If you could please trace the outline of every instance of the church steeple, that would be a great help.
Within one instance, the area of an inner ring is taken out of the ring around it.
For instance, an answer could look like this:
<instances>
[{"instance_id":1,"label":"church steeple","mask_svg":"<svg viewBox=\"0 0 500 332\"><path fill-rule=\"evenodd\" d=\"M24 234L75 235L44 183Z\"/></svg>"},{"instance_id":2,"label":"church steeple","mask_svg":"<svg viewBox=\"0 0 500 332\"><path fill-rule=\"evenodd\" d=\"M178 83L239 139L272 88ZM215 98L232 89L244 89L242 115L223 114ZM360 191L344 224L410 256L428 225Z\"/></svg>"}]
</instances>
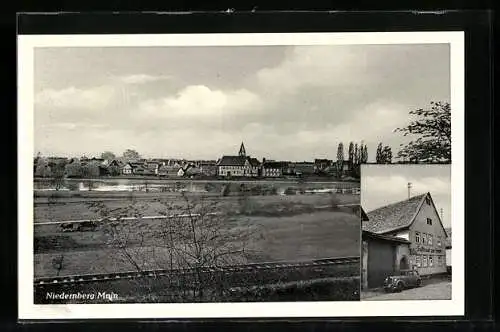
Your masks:
<instances>
[{"instance_id":1,"label":"church steeple","mask_svg":"<svg viewBox=\"0 0 500 332\"><path fill-rule=\"evenodd\" d=\"M244 146L244 145L242 141L239 152L239 156L245 157L246 155L245 147Z\"/></svg>"}]
</instances>

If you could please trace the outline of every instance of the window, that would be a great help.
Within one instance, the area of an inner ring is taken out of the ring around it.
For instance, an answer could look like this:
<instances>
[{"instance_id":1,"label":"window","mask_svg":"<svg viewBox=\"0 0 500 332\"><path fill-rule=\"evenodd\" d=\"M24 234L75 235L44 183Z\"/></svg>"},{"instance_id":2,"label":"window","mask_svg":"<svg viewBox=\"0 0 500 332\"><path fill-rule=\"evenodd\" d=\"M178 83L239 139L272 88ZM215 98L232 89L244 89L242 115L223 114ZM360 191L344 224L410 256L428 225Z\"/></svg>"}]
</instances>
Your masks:
<instances>
[{"instance_id":1,"label":"window","mask_svg":"<svg viewBox=\"0 0 500 332\"><path fill-rule=\"evenodd\" d=\"M433 265L433 256L429 256L429 266L432 267Z\"/></svg>"},{"instance_id":2,"label":"window","mask_svg":"<svg viewBox=\"0 0 500 332\"><path fill-rule=\"evenodd\" d=\"M421 258L420 256L416 256L415 258L417 267L421 267Z\"/></svg>"},{"instance_id":3,"label":"window","mask_svg":"<svg viewBox=\"0 0 500 332\"><path fill-rule=\"evenodd\" d=\"M427 256L423 256L423 262L422 266L425 267L427 267Z\"/></svg>"},{"instance_id":4,"label":"window","mask_svg":"<svg viewBox=\"0 0 500 332\"><path fill-rule=\"evenodd\" d=\"M420 243L420 234L421 233L417 232L415 234L415 241L416 243Z\"/></svg>"},{"instance_id":5,"label":"window","mask_svg":"<svg viewBox=\"0 0 500 332\"><path fill-rule=\"evenodd\" d=\"M422 234L422 242L421 240L422 244L424 244L425 246L426 242L426 234L424 234L426 233Z\"/></svg>"},{"instance_id":6,"label":"window","mask_svg":"<svg viewBox=\"0 0 500 332\"><path fill-rule=\"evenodd\" d=\"M433 241L433 237L430 233L428 236L428 244L431 245L432 245Z\"/></svg>"},{"instance_id":7,"label":"window","mask_svg":"<svg viewBox=\"0 0 500 332\"><path fill-rule=\"evenodd\" d=\"M441 238L439 235L437 241L437 246L440 247L441 247L442 243L441 242Z\"/></svg>"},{"instance_id":8,"label":"window","mask_svg":"<svg viewBox=\"0 0 500 332\"><path fill-rule=\"evenodd\" d=\"M428 225L432 225L432 219L431 218L427 218L427 223Z\"/></svg>"}]
</instances>

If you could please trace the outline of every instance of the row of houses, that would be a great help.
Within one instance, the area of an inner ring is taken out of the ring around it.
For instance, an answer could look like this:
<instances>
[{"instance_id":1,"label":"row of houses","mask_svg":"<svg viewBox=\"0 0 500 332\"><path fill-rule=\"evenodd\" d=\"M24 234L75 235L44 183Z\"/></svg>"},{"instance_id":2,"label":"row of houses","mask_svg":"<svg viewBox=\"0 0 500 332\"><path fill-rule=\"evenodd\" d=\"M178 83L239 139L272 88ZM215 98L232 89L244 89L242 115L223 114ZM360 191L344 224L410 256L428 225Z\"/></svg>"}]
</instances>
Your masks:
<instances>
[{"instance_id":1,"label":"row of houses","mask_svg":"<svg viewBox=\"0 0 500 332\"><path fill-rule=\"evenodd\" d=\"M242 141L238 155L225 155L217 160L201 160L193 161L174 159L141 159L124 161L119 159L109 160L101 158L91 158L83 157L79 159L72 159L60 158L56 160L49 159L49 165L65 160L69 164L77 162L82 166L89 164L97 165L99 169L99 175L121 175L130 176L137 175L148 176L171 177L198 176L213 177L217 176L230 178L239 177L256 177L277 178L287 176L300 176L321 175L340 176L347 175L351 167L348 161L344 161L339 175L337 162L327 159L316 159L312 161L297 162L268 160L264 157L261 161L246 154L244 143ZM37 161L35 157L35 171Z\"/></svg>"},{"instance_id":2,"label":"row of houses","mask_svg":"<svg viewBox=\"0 0 500 332\"><path fill-rule=\"evenodd\" d=\"M305 161L301 162L267 160L264 157L261 162L257 159L247 155L244 144L242 141L238 155L230 155L222 156L216 163L216 171L218 176L227 177L272 177L295 176L304 176L316 174L319 175L338 175L337 163L332 160L324 159L315 159L313 163ZM340 175L347 175L350 168L349 162L344 160Z\"/></svg>"}]
</instances>

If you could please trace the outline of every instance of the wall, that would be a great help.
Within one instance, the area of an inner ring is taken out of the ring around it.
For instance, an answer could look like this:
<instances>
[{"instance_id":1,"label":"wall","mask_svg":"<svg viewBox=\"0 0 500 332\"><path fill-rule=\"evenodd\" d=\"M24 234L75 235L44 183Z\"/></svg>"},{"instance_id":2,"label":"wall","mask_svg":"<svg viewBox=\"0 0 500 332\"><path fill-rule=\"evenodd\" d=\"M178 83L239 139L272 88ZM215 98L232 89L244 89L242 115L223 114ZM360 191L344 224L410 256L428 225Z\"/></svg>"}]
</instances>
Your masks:
<instances>
[{"instance_id":1,"label":"wall","mask_svg":"<svg viewBox=\"0 0 500 332\"><path fill-rule=\"evenodd\" d=\"M367 267L368 269L368 254L369 256L368 249L368 243L365 239L362 242L362 251L361 256L362 260L361 271L361 285L362 289L364 289L368 288Z\"/></svg>"},{"instance_id":2,"label":"wall","mask_svg":"<svg viewBox=\"0 0 500 332\"><path fill-rule=\"evenodd\" d=\"M451 256L451 249L446 249L446 266L451 266L452 261Z\"/></svg>"},{"instance_id":3,"label":"wall","mask_svg":"<svg viewBox=\"0 0 500 332\"><path fill-rule=\"evenodd\" d=\"M446 272L445 243L446 235L444 230L440 223L438 214L432 205L428 205L425 200L411 227L409 232L411 244L410 252L412 257L411 262L413 265L417 265L417 256L420 257L420 267L416 267L420 274L423 275L442 273ZM426 243L422 245L422 239L420 243L416 243L416 235L417 231L420 235L420 240L424 233L432 235L432 244ZM432 218L432 225L427 225L427 218ZM429 257L432 257L433 262L433 266L429 266ZM427 261L427 267L423 265L424 257ZM441 242L438 246L438 240L440 236Z\"/></svg>"}]
</instances>

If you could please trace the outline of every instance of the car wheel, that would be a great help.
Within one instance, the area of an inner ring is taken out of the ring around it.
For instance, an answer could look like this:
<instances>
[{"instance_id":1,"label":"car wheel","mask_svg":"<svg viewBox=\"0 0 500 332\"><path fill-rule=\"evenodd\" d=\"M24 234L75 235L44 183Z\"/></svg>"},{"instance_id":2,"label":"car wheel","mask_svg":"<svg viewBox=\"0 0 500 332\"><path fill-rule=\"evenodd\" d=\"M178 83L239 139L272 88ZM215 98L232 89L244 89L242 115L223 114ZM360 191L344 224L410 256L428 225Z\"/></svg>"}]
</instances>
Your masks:
<instances>
[{"instance_id":1,"label":"car wheel","mask_svg":"<svg viewBox=\"0 0 500 332\"><path fill-rule=\"evenodd\" d=\"M400 282L397 284L396 291L397 292L401 292L404 288L404 286L402 282Z\"/></svg>"},{"instance_id":2,"label":"car wheel","mask_svg":"<svg viewBox=\"0 0 500 332\"><path fill-rule=\"evenodd\" d=\"M418 280L416 284L417 287L420 287L421 285L421 280Z\"/></svg>"}]
</instances>

